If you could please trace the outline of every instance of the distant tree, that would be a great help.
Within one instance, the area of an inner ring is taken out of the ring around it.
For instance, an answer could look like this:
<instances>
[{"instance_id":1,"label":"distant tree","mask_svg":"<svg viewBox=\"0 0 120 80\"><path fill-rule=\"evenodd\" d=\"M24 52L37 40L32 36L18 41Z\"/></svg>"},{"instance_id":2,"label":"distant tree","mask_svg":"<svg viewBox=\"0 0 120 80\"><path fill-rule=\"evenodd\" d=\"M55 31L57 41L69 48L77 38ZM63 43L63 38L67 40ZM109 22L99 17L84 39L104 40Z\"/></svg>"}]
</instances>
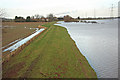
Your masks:
<instances>
[{"instance_id":1,"label":"distant tree","mask_svg":"<svg viewBox=\"0 0 120 80\"><path fill-rule=\"evenodd\" d=\"M50 20L48 21L54 21L54 15L53 14L50 14L46 17Z\"/></svg>"},{"instance_id":2,"label":"distant tree","mask_svg":"<svg viewBox=\"0 0 120 80\"><path fill-rule=\"evenodd\" d=\"M41 15L40 17L40 21L43 22L47 21L46 20L45 17Z\"/></svg>"},{"instance_id":3,"label":"distant tree","mask_svg":"<svg viewBox=\"0 0 120 80\"><path fill-rule=\"evenodd\" d=\"M31 19L34 19L34 16L31 16Z\"/></svg>"},{"instance_id":4,"label":"distant tree","mask_svg":"<svg viewBox=\"0 0 120 80\"><path fill-rule=\"evenodd\" d=\"M6 13L4 9L0 8L0 17L4 17Z\"/></svg>"},{"instance_id":5,"label":"distant tree","mask_svg":"<svg viewBox=\"0 0 120 80\"><path fill-rule=\"evenodd\" d=\"M43 16L41 16L41 18L46 18Z\"/></svg>"},{"instance_id":6,"label":"distant tree","mask_svg":"<svg viewBox=\"0 0 120 80\"><path fill-rule=\"evenodd\" d=\"M80 17L76 18L80 20Z\"/></svg>"},{"instance_id":7,"label":"distant tree","mask_svg":"<svg viewBox=\"0 0 120 80\"><path fill-rule=\"evenodd\" d=\"M15 20L19 19L17 18L19 17L15 16Z\"/></svg>"},{"instance_id":8,"label":"distant tree","mask_svg":"<svg viewBox=\"0 0 120 80\"><path fill-rule=\"evenodd\" d=\"M30 19L31 22L37 22L37 21L34 16L31 16Z\"/></svg>"},{"instance_id":9,"label":"distant tree","mask_svg":"<svg viewBox=\"0 0 120 80\"><path fill-rule=\"evenodd\" d=\"M15 20L13 21L18 22L25 22L25 19L23 17L19 16L20 17L16 16L15 15Z\"/></svg>"},{"instance_id":10,"label":"distant tree","mask_svg":"<svg viewBox=\"0 0 120 80\"><path fill-rule=\"evenodd\" d=\"M34 16L37 20L38 18L39 20L40 16L39 14L35 14Z\"/></svg>"},{"instance_id":11,"label":"distant tree","mask_svg":"<svg viewBox=\"0 0 120 80\"><path fill-rule=\"evenodd\" d=\"M26 22L31 22L31 20L30 16L27 16L26 18Z\"/></svg>"}]
</instances>

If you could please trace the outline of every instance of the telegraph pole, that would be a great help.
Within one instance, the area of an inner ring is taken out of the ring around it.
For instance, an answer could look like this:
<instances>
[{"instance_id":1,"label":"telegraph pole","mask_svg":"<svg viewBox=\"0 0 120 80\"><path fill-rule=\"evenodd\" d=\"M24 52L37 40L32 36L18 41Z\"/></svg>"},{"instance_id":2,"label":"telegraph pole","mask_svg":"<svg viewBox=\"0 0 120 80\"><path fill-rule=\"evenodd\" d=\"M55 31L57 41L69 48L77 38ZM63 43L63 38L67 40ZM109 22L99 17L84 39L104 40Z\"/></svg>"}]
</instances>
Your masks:
<instances>
[{"instance_id":1,"label":"telegraph pole","mask_svg":"<svg viewBox=\"0 0 120 80\"><path fill-rule=\"evenodd\" d=\"M94 18L96 18L96 12L94 8Z\"/></svg>"},{"instance_id":2,"label":"telegraph pole","mask_svg":"<svg viewBox=\"0 0 120 80\"><path fill-rule=\"evenodd\" d=\"M113 18L113 10L114 12L113 8L114 8L112 3L111 10L110 17Z\"/></svg>"},{"instance_id":3,"label":"telegraph pole","mask_svg":"<svg viewBox=\"0 0 120 80\"><path fill-rule=\"evenodd\" d=\"M120 0L118 3L118 16L120 19Z\"/></svg>"},{"instance_id":4,"label":"telegraph pole","mask_svg":"<svg viewBox=\"0 0 120 80\"><path fill-rule=\"evenodd\" d=\"M87 11L86 13L86 19L87 17Z\"/></svg>"}]
</instances>

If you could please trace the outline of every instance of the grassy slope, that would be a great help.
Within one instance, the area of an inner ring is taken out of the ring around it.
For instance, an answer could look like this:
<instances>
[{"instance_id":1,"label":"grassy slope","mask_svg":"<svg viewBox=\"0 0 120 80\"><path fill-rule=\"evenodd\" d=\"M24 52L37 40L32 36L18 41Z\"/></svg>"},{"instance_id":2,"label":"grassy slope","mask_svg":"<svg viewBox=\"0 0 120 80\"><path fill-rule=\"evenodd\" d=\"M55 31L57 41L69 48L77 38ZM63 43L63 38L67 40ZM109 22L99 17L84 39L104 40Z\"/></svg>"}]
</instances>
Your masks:
<instances>
[{"instance_id":1,"label":"grassy slope","mask_svg":"<svg viewBox=\"0 0 120 80\"><path fill-rule=\"evenodd\" d=\"M62 27L57 26L53 26L53 23L50 23L43 26L45 26L50 27L36 39L20 53L12 57L9 62L3 64L3 77L9 77L7 78L14 77L19 77L43 78L64 78L62 77L69 78L90 78L90 77L94 78L96 77L96 73L94 71L90 66L85 58L79 51L76 46L74 42L70 37L66 29Z\"/></svg>"}]
</instances>

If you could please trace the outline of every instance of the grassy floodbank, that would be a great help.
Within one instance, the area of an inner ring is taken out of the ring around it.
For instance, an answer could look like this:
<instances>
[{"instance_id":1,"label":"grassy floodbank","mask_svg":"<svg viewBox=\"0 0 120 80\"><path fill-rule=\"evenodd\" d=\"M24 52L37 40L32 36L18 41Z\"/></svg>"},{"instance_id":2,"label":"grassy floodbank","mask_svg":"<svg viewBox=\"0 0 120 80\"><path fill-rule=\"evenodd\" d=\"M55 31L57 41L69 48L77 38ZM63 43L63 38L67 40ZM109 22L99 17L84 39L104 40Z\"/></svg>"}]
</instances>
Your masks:
<instances>
[{"instance_id":1,"label":"grassy floodbank","mask_svg":"<svg viewBox=\"0 0 120 80\"><path fill-rule=\"evenodd\" d=\"M3 77L6 78L16 78L20 77L25 78L95 78L97 77L95 72L94 71L88 63L84 56L80 53L76 46L74 41L70 38L70 36L65 28L57 26L53 26L54 22L53 22L46 24L43 26L48 27L46 31L44 32L39 36L29 45L23 50L18 54L12 57L11 57L9 61L3 64Z\"/></svg>"}]
</instances>

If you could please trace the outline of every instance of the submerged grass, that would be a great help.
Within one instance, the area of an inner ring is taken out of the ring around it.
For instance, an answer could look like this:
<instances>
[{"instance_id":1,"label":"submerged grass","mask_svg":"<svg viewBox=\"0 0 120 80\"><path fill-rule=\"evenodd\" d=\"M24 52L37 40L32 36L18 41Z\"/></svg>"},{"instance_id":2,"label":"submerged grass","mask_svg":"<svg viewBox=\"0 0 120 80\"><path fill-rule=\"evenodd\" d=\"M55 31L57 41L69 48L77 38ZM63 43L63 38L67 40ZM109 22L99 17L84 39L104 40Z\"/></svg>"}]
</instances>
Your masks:
<instances>
[{"instance_id":1,"label":"submerged grass","mask_svg":"<svg viewBox=\"0 0 120 80\"><path fill-rule=\"evenodd\" d=\"M84 56L82 55L76 46L74 41L70 38L70 36L65 28L53 25L56 22L51 22L43 25L46 27L48 27L46 31L44 32L38 37L20 53L12 57L11 57L9 61L4 63L3 66L3 77L6 78L16 78L20 77L25 78L97 78L96 74L89 64L88 63Z\"/></svg>"}]
</instances>

